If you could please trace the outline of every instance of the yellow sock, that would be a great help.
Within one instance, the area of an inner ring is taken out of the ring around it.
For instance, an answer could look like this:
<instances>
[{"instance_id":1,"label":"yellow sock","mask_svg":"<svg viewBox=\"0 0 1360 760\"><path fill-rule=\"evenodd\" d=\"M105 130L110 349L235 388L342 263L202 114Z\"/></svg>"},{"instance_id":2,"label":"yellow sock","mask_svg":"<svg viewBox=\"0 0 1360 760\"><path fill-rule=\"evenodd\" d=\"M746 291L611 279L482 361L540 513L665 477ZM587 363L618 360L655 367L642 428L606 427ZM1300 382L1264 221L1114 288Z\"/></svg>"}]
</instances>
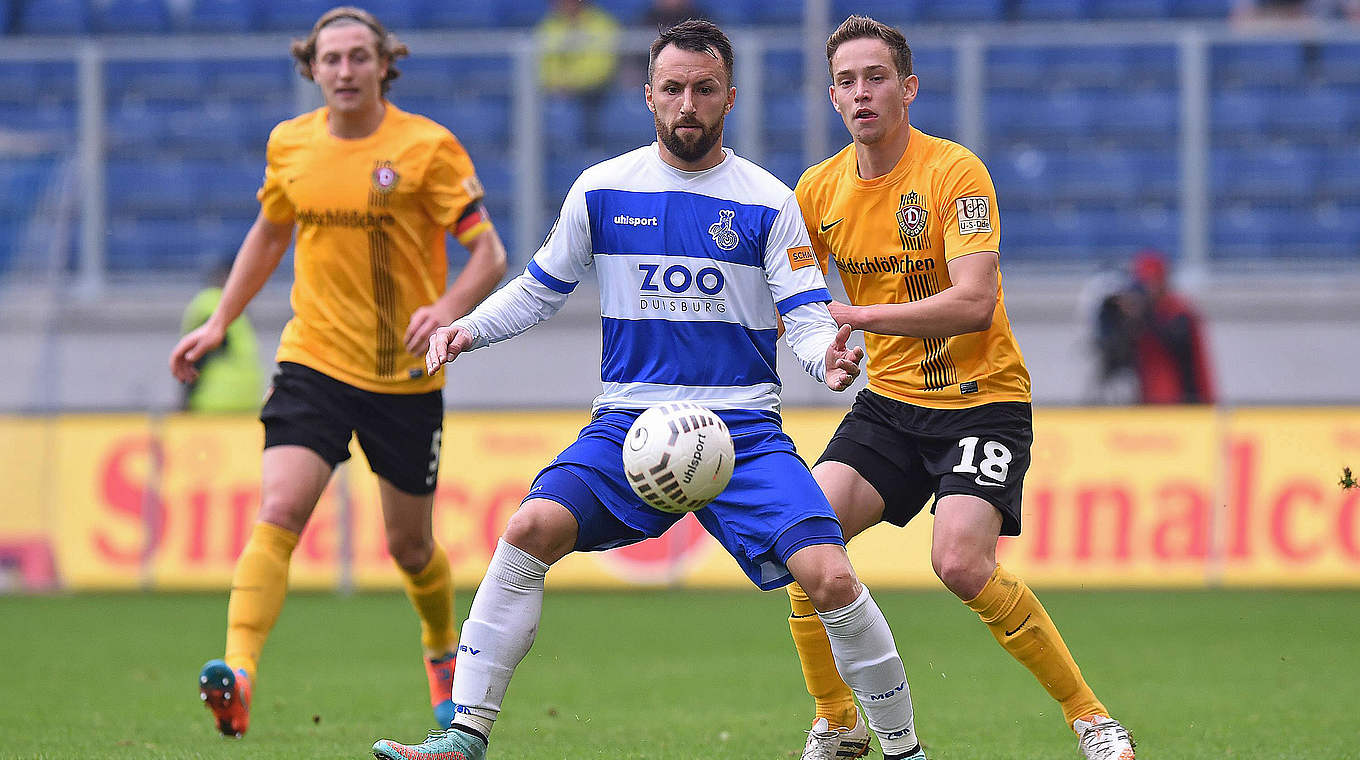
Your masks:
<instances>
[{"instance_id":1,"label":"yellow sock","mask_svg":"<svg viewBox=\"0 0 1360 760\"><path fill-rule=\"evenodd\" d=\"M1037 598L1022 580L998 565L992 576L979 594L965 604L978 614L1004 649L1031 671L1048 692L1062 707L1066 723L1069 729L1076 718L1094 714L1109 715L1084 680L1078 667L1053 622Z\"/></svg>"},{"instance_id":2,"label":"yellow sock","mask_svg":"<svg viewBox=\"0 0 1360 760\"><path fill-rule=\"evenodd\" d=\"M856 707L851 689L843 682L836 668L828 638L822 623L805 591L795 582L786 587L790 598L792 613L789 620L791 633L799 656L807 688L816 703L816 718L826 718L832 727L853 727L856 721Z\"/></svg>"},{"instance_id":3,"label":"yellow sock","mask_svg":"<svg viewBox=\"0 0 1360 760\"><path fill-rule=\"evenodd\" d=\"M254 681L262 648L281 611L286 593L290 558L299 538L298 534L269 523L257 522L235 568L229 601L225 661L231 669L243 668Z\"/></svg>"},{"instance_id":4,"label":"yellow sock","mask_svg":"<svg viewBox=\"0 0 1360 760\"><path fill-rule=\"evenodd\" d=\"M453 589L450 565L444 548L436 541L431 559L421 571L413 575L403 573L407 595L421 620L422 644L426 658L437 658L455 650L458 636L454 621L453 606Z\"/></svg>"}]
</instances>

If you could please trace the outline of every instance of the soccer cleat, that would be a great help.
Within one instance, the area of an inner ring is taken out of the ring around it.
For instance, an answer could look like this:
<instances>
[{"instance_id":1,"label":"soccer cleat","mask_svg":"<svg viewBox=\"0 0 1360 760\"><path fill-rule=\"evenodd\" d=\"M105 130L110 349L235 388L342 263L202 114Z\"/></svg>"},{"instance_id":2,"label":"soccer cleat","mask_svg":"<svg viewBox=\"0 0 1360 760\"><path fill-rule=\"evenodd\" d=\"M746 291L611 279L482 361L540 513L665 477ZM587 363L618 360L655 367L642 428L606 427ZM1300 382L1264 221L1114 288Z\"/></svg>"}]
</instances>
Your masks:
<instances>
[{"instance_id":1,"label":"soccer cleat","mask_svg":"<svg viewBox=\"0 0 1360 760\"><path fill-rule=\"evenodd\" d=\"M455 706L451 698L451 690L456 662L456 653L448 653L441 658L424 660L430 691L431 700L436 724L439 728L447 728L455 717Z\"/></svg>"},{"instance_id":2,"label":"soccer cleat","mask_svg":"<svg viewBox=\"0 0 1360 760\"><path fill-rule=\"evenodd\" d=\"M251 696L251 686L249 678L243 669L233 671L223 660L215 659L207 662L200 671L199 682L200 698L214 716L219 732L225 736L239 738L243 736L249 726L249 707Z\"/></svg>"},{"instance_id":3,"label":"soccer cleat","mask_svg":"<svg viewBox=\"0 0 1360 760\"><path fill-rule=\"evenodd\" d=\"M479 738L453 728L428 732L426 741L416 746L408 746L384 739L375 743L372 750L375 757L381 760L484 760L487 744Z\"/></svg>"},{"instance_id":4,"label":"soccer cleat","mask_svg":"<svg viewBox=\"0 0 1360 760\"><path fill-rule=\"evenodd\" d=\"M1079 737L1079 746L1087 760L1135 760L1134 750L1135 744L1129 732L1118 721L1106 716L1092 714L1075 720L1072 727Z\"/></svg>"},{"instance_id":5,"label":"soccer cleat","mask_svg":"<svg viewBox=\"0 0 1360 760\"><path fill-rule=\"evenodd\" d=\"M802 760L844 760L863 757L869 752L870 744L869 733L862 715L857 710L855 727L831 729L827 718L817 718L808 734L808 738L801 756Z\"/></svg>"}]
</instances>

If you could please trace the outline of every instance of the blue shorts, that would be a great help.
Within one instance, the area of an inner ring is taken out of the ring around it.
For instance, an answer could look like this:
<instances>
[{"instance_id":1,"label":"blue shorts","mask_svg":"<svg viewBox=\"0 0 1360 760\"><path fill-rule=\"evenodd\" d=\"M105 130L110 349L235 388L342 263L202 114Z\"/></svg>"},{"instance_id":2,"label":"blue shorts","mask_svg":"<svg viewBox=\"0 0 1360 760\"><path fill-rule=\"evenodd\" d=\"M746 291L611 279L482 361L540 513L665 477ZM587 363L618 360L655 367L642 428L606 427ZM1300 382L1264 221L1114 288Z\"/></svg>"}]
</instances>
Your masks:
<instances>
[{"instance_id":1,"label":"blue shorts","mask_svg":"<svg viewBox=\"0 0 1360 760\"><path fill-rule=\"evenodd\" d=\"M844 545L843 534L830 506L804 462L796 454L792 440L781 430L779 417L773 413L731 410L719 410L733 437L736 458L731 483L717 499L695 513L700 523L734 558L751 581L763 590L778 588L793 580L784 563L799 549L816 544ZM648 507L632 490L622 470L622 444L630 426L641 410L603 410L582 430L577 440L537 475L526 499L546 498L561 504L573 513L579 526L576 551L600 551L660 536L682 517Z\"/></svg>"}]
</instances>

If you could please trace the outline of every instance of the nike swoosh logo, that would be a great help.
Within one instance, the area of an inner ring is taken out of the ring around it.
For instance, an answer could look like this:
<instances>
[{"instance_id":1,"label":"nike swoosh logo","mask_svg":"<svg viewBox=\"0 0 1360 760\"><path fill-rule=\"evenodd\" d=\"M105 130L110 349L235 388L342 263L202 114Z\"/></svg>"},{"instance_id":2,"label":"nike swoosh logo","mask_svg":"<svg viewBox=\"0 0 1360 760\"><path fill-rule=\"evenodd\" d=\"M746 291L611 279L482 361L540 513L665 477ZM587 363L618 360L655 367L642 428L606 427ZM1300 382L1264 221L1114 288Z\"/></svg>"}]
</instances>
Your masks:
<instances>
[{"instance_id":1,"label":"nike swoosh logo","mask_svg":"<svg viewBox=\"0 0 1360 760\"><path fill-rule=\"evenodd\" d=\"M1031 617L1032 613L1026 615L1026 617L1015 629L1005 632L1005 636L1010 636L1021 630Z\"/></svg>"},{"instance_id":2,"label":"nike swoosh logo","mask_svg":"<svg viewBox=\"0 0 1360 760\"><path fill-rule=\"evenodd\" d=\"M975 477L975 483L981 486L1003 488L1005 484L996 482L983 480L981 476Z\"/></svg>"},{"instance_id":3,"label":"nike swoosh logo","mask_svg":"<svg viewBox=\"0 0 1360 760\"><path fill-rule=\"evenodd\" d=\"M829 224L824 222L820 223L820 232L825 233L837 225L844 221L844 217L831 222Z\"/></svg>"}]
</instances>

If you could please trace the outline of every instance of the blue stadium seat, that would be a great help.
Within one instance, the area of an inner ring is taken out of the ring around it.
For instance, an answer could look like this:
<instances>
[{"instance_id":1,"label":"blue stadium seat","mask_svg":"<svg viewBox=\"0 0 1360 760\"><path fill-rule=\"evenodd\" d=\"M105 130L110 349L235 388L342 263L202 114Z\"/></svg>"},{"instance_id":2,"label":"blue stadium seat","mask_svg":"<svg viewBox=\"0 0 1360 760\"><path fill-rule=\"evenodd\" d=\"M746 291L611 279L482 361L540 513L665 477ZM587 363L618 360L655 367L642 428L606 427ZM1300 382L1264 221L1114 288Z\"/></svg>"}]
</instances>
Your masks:
<instances>
[{"instance_id":1,"label":"blue stadium seat","mask_svg":"<svg viewBox=\"0 0 1360 760\"><path fill-rule=\"evenodd\" d=\"M1241 259L1268 258L1278 254L1277 243L1285 227L1298 221L1290 209L1267 206L1254 206L1239 204L1224 208L1217 208L1212 216L1211 241L1212 259Z\"/></svg>"},{"instance_id":2,"label":"blue stadium seat","mask_svg":"<svg viewBox=\"0 0 1360 760\"><path fill-rule=\"evenodd\" d=\"M1138 186L1138 197L1142 200L1152 202L1165 202L1177 200L1181 188L1180 179L1179 158L1174 144L1167 144L1158 149L1142 149L1134 152L1135 170Z\"/></svg>"},{"instance_id":3,"label":"blue stadium seat","mask_svg":"<svg viewBox=\"0 0 1360 760\"><path fill-rule=\"evenodd\" d=\"M1004 0L951 0L947 2L926 2L921 5L921 20L934 23L984 23L1004 20Z\"/></svg>"},{"instance_id":4,"label":"blue stadium seat","mask_svg":"<svg viewBox=\"0 0 1360 760\"><path fill-rule=\"evenodd\" d=\"M1079 47L1063 47L1047 48L1043 53L1042 66L1045 73L1044 82L1047 86L1094 87L1123 89L1136 83L1136 75L1129 61L1127 49L1101 46Z\"/></svg>"},{"instance_id":5,"label":"blue stadium seat","mask_svg":"<svg viewBox=\"0 0 1360 760\"><path fill-rule=\"evenodd\" d=\"M145 97L175 97L199 99L203 95L204 72L199 60L112 60L105 63L104 76L107 96L110 100L131 95L139 95Z\"/></svg>"},{"instance_id":6,"label":"blue stadium seat","mask_svg":"<svg viewBox=\"0 0 1360 760\"><path fill-rule=\"evenodd\" d=\"M1054 183L1054 177L1048 162L1048 153L1030 148L999 150L987 159L986 164L996 189L998 201L1004 213L1012 207L1022 207L1034 204L1046 204L1051 201Z\"/></svg>"},{"instance_id":7,"label":"blue stadium seat","mask_svg":"<svg viewBox=\"0 0 1360 760\"><path fill-rule=\"evenodd\" d=\"M552 97L543 101L543 132L549 152L555 155L566 155L580 151L586 145L585 122L582 108L576 99L559 97Z\"/></svg>"},{"instance_id":8,"label":"blue stadium seat","mask_svg":"<svg viewBox=\"0 0 1360 760\"><path fill-rule=\"evenodd\" d=\"M0 219L24 217L38 199L45 192L48 182L53 177L54 163L51 159L19 158L7 158L4 171L0 171Z\"/></svg>"},{"instance_id":9,"label":"blue stadium seat","mask_svg":"<svg viewBox=\"0 0 1360 760\"><path fill-rule=\"evenodd\" d=\"M1066 21L1082 19L1089 17L1088 0L1018 0L1014 6L1014 19L1025 21L1050 21L1057 20Z\"/></svg>"},{"instance_id":10,"label":"blue stadium seat","mask_svg":"<svg viewBox=\"0 0 1360 760\"><path fill-rule=\"evenodd\" d=\"M1165 250L1176 249L1179 231L1179 216L1172 206L1155 205L1145 206L1130 205L1114 207L1085 207L1078 210L1084 222L1092 227L1094 241L1103 254L1127 255L1149 247Z\"/></svg>"},{"instance_id":11,"label":"blue stadium seat","mask_svg":"<svg viewBox=\"0 0 1360 760\"><path fill-rule=\"evenodd\" d=\"M638 24L652 6L652 0L595 0L594 4L608 13L619 23L626 26Z\"/></svg>"},{"instance_id":12,"label":"blue stadium seat","mask_svg":"<svg viewBox=\"0 0 1360 760\"><path fill-rule=\"evenodd\" d=\"M16 5L15 0L0 0L0 34L4 34L10 31L13 18L15 15Z\"/></svg>"},{"instance_id":13,"label":"blue stadium seat","mask_svg":"<svg viewBox=\"0 0 1360 760\"><path fill-rule=\"evenodd\" d=\"M115 215L109 225L107 255L107 263L110 273L129 273L143 271L183 270L192 271L199 270L214 253L202 250L202 239L195 223L185 217L160 218L141 218Z\"/></svg>"},{"instance_id":14,"label":"blue stadium seat","mask_svg":"<svg viewBox=\"0 0 1360 760\"><path fill-rule=\"evenodd\" d=\"M387 29L395 32L420 31L426 26L416 0L387 0L381 4L374 3L367 6Z\"/></svg>"},{"instance_id":15,"label":"blue stadium seat","mask_svg":"<svg viewBox=\"0 0 1360 760\"><path fill-rule=\"evenodd\" d=\"M1097 19L1156 19L1165 18L1170 13L1170 6L1175 4L1167 0L1090 0L1089 8L1091 17Z\"/></svg>"},{"instance_id":16,"label":"blue stadium seat","mask_svg":"<svg viewBox=\"0 0 1360 760\"><path fill-rule=\"evenodd\" d=\"M913 46L913 71L921 80L922 89L944 90L952 89L955 80L956 64L953 50L936 46L930 47L923 46L918 49Z\"/></svg>"},{"instance_id":17,"label":"blue stadium seat","mask_svg":"<svg viewBox=\"0 0 1360 760\"><path fill-rule=\"evenodd\" d=\"M488 204L508 204L512 203L516 187L512 160L495 154L472 157L477 176L485 189ZM501 225L509 221L502 217Z\"/></svg>"},{"instance_id":18,"label":"blue stadium seat","mask_svg":"<svg viewBox=\"0 0 1360 760\"><path fill-rule=\"evenodd\" d=\"M773 144L786 146L801 145L805 121L804 97L797 92L777 92L765 98L764 107L765 136Z\"/></svg>"},{"instance_id":19,"label":"blue stadium seat","mask_svg":"<svg viewBox=\"0 0 1360 760\"><path fill-rule=\"evenodd\" d=\"M1215 137L1261 138L1264 134L1267 111L1272 107L1267 96L1254 89L1240 89L1238 90L1219 90L1212 93L1210 104L1210 120Z\"/></svg>"},{"instance_id":20,"label":"blue stadium seat","mask_svg":"<svg viewBox=\"0 0 1360 760\"><path fill-rule=\"evenodd\" d=\"M593 141L608 146L615 147L618 152L655 141L655 126L653 117L637 93L631 92L619 93L608 95L601 110L600 134L595 136Z\"/></svg>"},{"instance_id":21,"label":"blue stadium seat","mask_svg":"<svg viewBox=\"0 0 1360 760\"><path fill-rule=\"evenodd\" d=\"M205 60L202 65L207 78L207 93L222 97L255 99L268 98L285 98L291 101L293 77L298 75L293 71L291 62L279 56L265 59L257 58L230 60Z\"/></svg>"},{"instance_id":22,"label":"blue stadium seat","mask_svg":"<svg viewBox=\"0 0 1360 760\"><path fill-rule=\"evenodd\" d=\"M128 214L157 213L165 215L192 215L198 205L198 188L188 168L183 162L171 160L115 160L108 163L106 175L106 186L111 214Z\"/></svg>"},{"instance_id":23,"label":"blue stadium seat","mask_svg":"<svg viewBox=\"0 0 1360 760\"><path fill-rule=\"evenodd\" d=\"M1071 260L1089 259L1095 249L1095 232L1090 224L1073 208L1039 209L1018 207L1001 213L1002 244L1008 261L1021 261L1038 259Z\"/></svg>"},{"instance_id":24,"label":"blue stadium seat","mask_svg":"<svg viewBox=\"0 0 1360 760\"><path fill-rule=\"evenodd\" d=\"M547 15L549 4L548 0L516 0L516 2L501 4L498 16L498 25L506 27L533 27Z\"/></svg>"},{"instance_id":25,"label":"blue stadium seat","mask_svg":"<svg viewBox=\"0 0 1360 760\"><path fill-rule=\"evenodd\" d=\"M1135 86L1169 88L1179 88L1178 51L1173 45L1137 45L1121 48L1120 55L1126 68L1124 76L1128 77L1127 84Z\"/></svg>"},{"instance_id":26,"label":"blue stadium seat","mask_svg":"<svg viewBox=\"0 0 1360 760\"><path fill-rule=\"evenodd\" d=\"M410 99L404 107L428 117L450 129L467 148L474 159L486 151L505 151L510 145L510 102L504 98L481 97L477 98L464 98L454 101L448 98Z\"/></svg>"},{"instance_id":27,"label":"blue stadium seat","mask_svg":"<svg viewBox=\"0 0 1360 760\"><path fill-rule=\"evenodd\" d=\"M1274 239L1287 256L1317 258L1360 258L1360 212L1360 207L1352 203L1347 205L1328 202L1306 207L1296 207L1292 209L1292 218L1289 224L1276 232Z\"/></svg>"},{"instance_id":28,"label":"blue stadium seat","mask_svg":"<svg viewBox=\"0 0 1360 760\"><path fill-rule=\"evenodd\" d=\"M1229 15L1235 0L1177 0L1171 4L1171 15L1176 18L1192 18L1216 20L1226 19Z\"/></svg>"},{"instance_id":29,"label":"blue stadium seat","mask_svg":"<svg viewBox=\"0 0 1360 760\"><path fill-rule=\"evenodd\" d=\"M134 98L110 102L106 117L106 145L111 158L149 158L159 155L171 140L170 119L180 105L180 101L163 101Z\"/></svg>"},{"instance_id":30,"label":"blue stadium seat","mask_svg":"<svg viewBox=\"0 0 1360 760\"><path fill-rule=\"evenodd\" d=\"M1322 165L1327 169L1321 173L1319 190L1323 196L1340 201L1353 201L1360 197L1360 153L1353 144L1349 145L1342 144L1333 148L1322 154Z\"/></svg>"},{"instance_id":31,"label":"blue stadium seat","mask_svg":"<svg viewBox=\"0 0 1360 760\"><path fill-rule=\"evenodd\" d=\"M10 130L45 133L50 136L73 135L77 127L77 110L74 102L57 100L44 100L36 103L25 104L21 103L0 101L0 123Z\"/></svg>"},{"instance_id":32,"label":"blue stadium seat","mask_svg":"<svg viewBox=\"0 0 1360 760\"><path fill-rule=\"evenodd\" d=\"M953 139L956 131L955 116L955 104L952 97L938 93L921 93L909 108L910 123L928 134Z\"/></svg>"},{"instance_id":33,"label":"blue stadium seat","mask_svg":"<svg viewBox=\"0 0 1360 760\"><path fill-rule=\"evenodd\" d=\"M1326 43L1318 46L1316 64L1318 74L1324 81L1334 83L1355 84L1360 83L1360 44L1352 43Z\"/></svg>"},{"instance_id":34,"label":"blue stadium seat","mask_svg":"<svg viewBox=\"0 0 1360 760\"><path fill-rule=\"evenodd\" d=\"M400 104L402 98L446 97L454 88L455 79L454 60L446 57L416 56L398 61L396 65L401 74L392 84L391 97Z\"/></svg>"},{"instance_id":35,"label":"blue stadium seat","mask_svg":"<svg viewBox=\"0 0 1360 760\"><path fill-rule=\"evenodd\" d=\"M1355 134L1357 106L1354 96L1340 88L1315 88L1300 90L1290 88L1281 92L1272 99L1270 106L1266 111L1266 128L1279 137L1290 139L1344 140Z\"/></svg>"},{"instance_id":36,"label":"blue stadium seat","mask_svg":"<svg viewBox=\"0 0 1360 760\"><path fill-rule=\"evenodd\" d=\"M24 104L31 104L33 93L41 92L41 77L40 64L26 61L0 61L0 102L11 101Z\"/></svg>"},{"instance_id":37,"label":"blue stadium seat","mask_svg":"<svg viewBox=\"0 0 1360 760\"><path fill-rule=\"evenodd\" d=\"M1048 86L1050 75L1046 65L1044 49L1032 47L1018 47L1006 45L988 47L985 60L985 79L989 85L1000 88L1027 88Z\"/></svg>"},{"instance_id":38,"label":"blue stadium seat","mask_svg":"<svg viewBox=\"0 0 1360 760\"><path fill-rule=\"evenodd\" d=\"M204 214L237 216L250 214L258 209L255 193L263 183L264 161L236 160L186 162L185 171L198 190L198 206Z\"/></svg>"},{"instance_id":39,"label":"blue stadium seat","mask_svg":"<svg viewBox=\"0 0 1360 760\"><path fill-rule=\"evenodd\" d=\"M1142 138L1160 142L1173 137L1178 121L1179 104L1176 93L1163 90L1124 90L1120 91L1100 91L1088 93L1094 109L1092 124L1093 131L1100 135L1125 139Z\"/></svg>"},{"instance_id":40,"label":"blue stadium seat","mask_svg":"<svg viewBox=\"0 0 1360 760\"><path fill-rule=\"evenodd\" d=\"M803 158L801 151L780 150L768 152L760 163L761 166L792 188L808 167L807 163Z\"/></svg>"},{"instance_id":41,"label":"blue stadium seat","mask_svg":"<svg viewBox=\"0 0 1360 760\"><path fill-rule=\"evenodd\" d=\"M91 30L89 4L84 0L26 0L21 7L15 28L19 33L28 34L61 35L85 34Z\"/></svg>"},{"instance_id":42,"label":"blue stadium seat","mask_svg":"<svg viewBox=\"0 0 1360 760\"><path fill-rule=\"evenodd\" d=\"M446 0L417 0L417 7L422 27L444 28L459 30L469 28L483 28L497 26L500 15L496 8L497 4L490 2L450 2Z\"/></svg>"},{"instance_id":43,"label":"blue stadium seat","mask_svg":"<svg viewBox=\"0 0 1360 760\"><path fill-rule=\"evenodd\" d=\"M285 2L262 2L262 11L260 21L262 30L287 32L301 37L309 32L321 15L337 5L333 0L289 0ZM451 5L482 5L479 3L447 3Z\"/></svg>"},{"instance_id":44,"label":"blue stadium seat","mask_svg":"<svg viewBox=\"0 0 1360 760\"><path fill-rule=\"evenodd\" d=\"M257 29L259 24L259 7L255 0L194 0L184 22L185 31L194 32L212 32L245 33Z\"/></svg>"},{"instance_id":45,"label":"blue stadium seat","mask_svg":"<svg viewBox=\"0 0 1360 760\"><path fill-rule=\"evenodd\" d=\"M1262 84L1294 84L1303 80L1304 74L1304 47L1298 43L1226 43L1212 47L1210 59L1213 82L1220 86L1258 86Z\"/></svg>"},{"instance_id":46,"label":"blue stadium seat","mask_svg":"<svg viewBox=\"0 0 1360 760\"><path fill-rule=\"evenodd\" d=\"M1052 196L1059 200L1112 202L1133 200L1138 194L1138 167L1131 152L1095 149L1073 150L1054 150L1045 157L1053 183Z\"/></svg>"},{"instance_id":47,"label":"blue stadium seat","mask_svg":"<svg viewBox=\"0 0 1360 760\"><path fill-rule=\"evenodd\" d=\"M775 94L783 92L800 92L803 81L804 59L803 54L797 50L774 50L764 53L760 66L761 84L766 94ZM829 84L829 75L823 74L825 82ZM826 71L819 66L819 74ZM818 57L819 64L824 57ZM742 82L736 82L740 86Z\"/></svg>"},{"instance_id":48,"label":"blue stadium seat","mask_svg":"<svg viewBox=\"0 0 1360 760\"><path fill-rule=\"evenodd\" d=\"M107 0L95 5L94 30L103 33L134 34L161 34L169 31L171 24L170 12L163 0Z\"/></svg>"},{"instance_id":49,"label":"blue stadium seat","mask_svg":"<svg viewBox=\"0 0 1360 760\"><path fill-rule=\"evenodd\" d=\"M1039 92L1007 90L993 90L987 99L988 121L993 129L1004 130L1008 137L1019 137L1048 142L1067 142L1086 138L1094 118L1094 105L1086 93L1070 90Z\"/></svg>"},{"instance_id":50,"label":"blue stadium seat","mask_svg":"<svg viewBox=\"0 0 1360 760\"><path fill-rule=\"evenodd\" d=\"M921 5L926 0L832 0L832 19L834 24L852 14L867 15L888 24L900 27L910 22L918 21L921 17Z\"/></svg>"},{"instance_id":51,"label":"blue stadium seat","mask_svg":"<svg viewBox=\"0 0 1360 760\"><path fill-rule=\"evenodd\" d=\"M1216 148L1210 152L1210 184L1213 195L1218 198L1275 200L1283 202L1296 203L1312 199L1318 182L1321 154L1318 150L1291 146L1262 149Z\"/></svg>"}]
</instances>

